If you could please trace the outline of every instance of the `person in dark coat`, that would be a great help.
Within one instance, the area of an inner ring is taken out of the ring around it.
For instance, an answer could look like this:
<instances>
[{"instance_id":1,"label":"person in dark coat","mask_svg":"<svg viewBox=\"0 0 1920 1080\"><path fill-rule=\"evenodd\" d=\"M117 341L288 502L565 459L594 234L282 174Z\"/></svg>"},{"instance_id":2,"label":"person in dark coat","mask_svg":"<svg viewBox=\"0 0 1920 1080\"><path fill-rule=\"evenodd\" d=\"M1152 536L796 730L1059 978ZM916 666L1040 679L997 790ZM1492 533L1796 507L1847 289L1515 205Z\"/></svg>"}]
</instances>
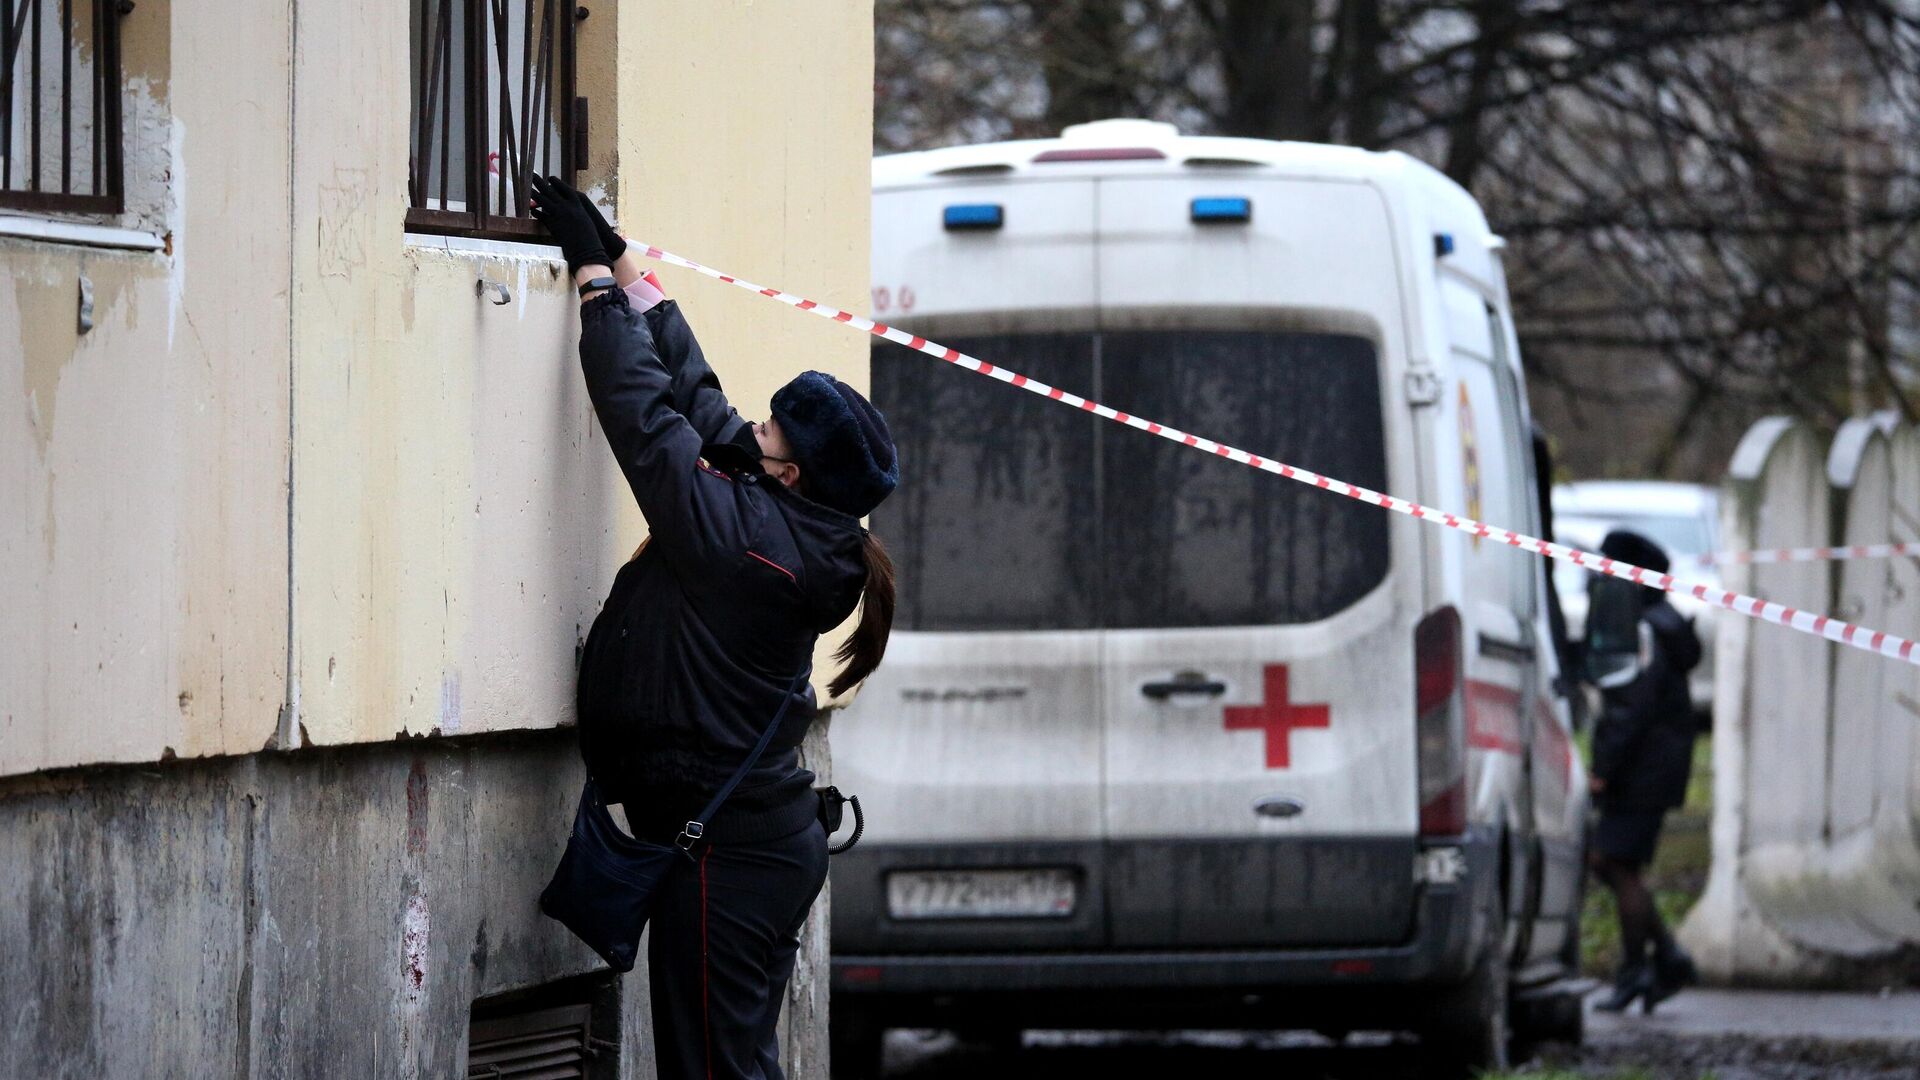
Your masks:
<instances>
[{"instance_id":1,"label":"person in dark coat","mask_svg":"<svg viewBox=\"0 0 1920 1080\"><path fill-rule=\"evenodd\" d=\"M854 389L822 372L803 372L772 396L769 420L748 424L729 403L676 303L666 299L589 200L554 177L535 181L535 215L558 241L582 293L580 358L595 414L649 526L649 539L617 575L583 648L576 699L582 754L596 785L641 838L670 844L747 756L790 693L795 697L762 758L693 844L694 864L665 878L651 914L648 959L658 1075L663 1078L781 1080L776 1025L806 914L824 884L829 856L812 774L798 765L798 748L817 710L807 678L818 637L862 610L828 690L839 696L873 671L883 655L893 612L893 571L882 545L859 523L897 484L899 463L884 417Z\"/></svg>"},{"instance_id":2,"label":"person in dark coat","mask_svg":"<svg viewBox=\"0 0 1920 1080\"><path fill-rule=\"evenodd\" d=\"M1663 592L1607 576L1591 580L1587 648L1603 649L1612 623L1623 647L1619 667L1595 677L1603 704L1593 735L1591 788L1601 813L1590 844L1590 866L1616 897L1623 956L1614 991L1598 1007L1619 1012L1640 998L1645 1012L1697 979L1694 966L1663 923L1642 875L1653 858L1665 813L1684 804L1697 732L1689 695L1688 673L1701 659L1702 649L1691 622L1669 604ZM1605 537L1600 552L1608 558L1665 573L1670 561L1651 540L1629 530L1615 530Z\"/></svg>"}]
</instances>

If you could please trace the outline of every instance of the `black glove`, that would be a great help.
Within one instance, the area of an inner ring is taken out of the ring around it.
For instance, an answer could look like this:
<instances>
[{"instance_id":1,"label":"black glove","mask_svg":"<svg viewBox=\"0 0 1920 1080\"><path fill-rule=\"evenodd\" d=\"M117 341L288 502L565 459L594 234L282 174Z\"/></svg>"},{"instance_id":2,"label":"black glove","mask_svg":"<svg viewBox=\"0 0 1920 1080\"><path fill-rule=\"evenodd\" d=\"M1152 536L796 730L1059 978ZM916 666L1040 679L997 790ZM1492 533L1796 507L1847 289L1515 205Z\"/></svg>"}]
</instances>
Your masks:
<instances>
[{"instance_id":1,"label":"black glove","mask_svg":"<svg viewBox=\"0 0 1920 1080\"><path fill-rule=\"evenodd\" d=\"M612 265L613 260L600 236L605 222L584 200L577 191L556 177L536 177L532 183L531 214L550 232L561 248L570 270L576 273L583 265L594 264Z\"/></svg>"},{"instance_id":2,"label":"black glove","mask_svg":"<svg viewBox=\"0 0 1920 1080\"><path fill-rule=\"evenodd\" d=\"M598 228L602 245L610 260L616 261L626 252L627 242L608 223L599 209L585 193L575 190L573 196L592 218Z\"/></svg>"}]
</instances>

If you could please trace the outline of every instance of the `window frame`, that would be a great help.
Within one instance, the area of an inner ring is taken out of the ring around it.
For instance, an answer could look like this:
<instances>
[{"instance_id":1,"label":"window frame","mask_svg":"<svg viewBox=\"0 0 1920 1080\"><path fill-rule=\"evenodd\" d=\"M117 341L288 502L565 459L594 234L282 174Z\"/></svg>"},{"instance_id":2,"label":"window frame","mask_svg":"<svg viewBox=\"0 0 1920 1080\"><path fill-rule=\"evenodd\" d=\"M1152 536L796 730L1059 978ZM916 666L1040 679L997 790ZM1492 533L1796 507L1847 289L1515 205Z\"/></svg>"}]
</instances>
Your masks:
<instances>
[{"instance_id":1,"label":"window frame","mask_svg":"<svg viewBox=\"0 0 1920 1080\"><path fill-rule=\"evenodd\" d=\"M426 17L459 5L464 11L464 33L457 36L460 55L456 68L465 84L463 165L469 209L444 210L449 169L441 170L442 207L428 206L424 186L435 148L450 168L454 161L451 132L430 131L422 141L417 117L418 100L410 101L409 124L408 200L404 226L409 233L521 242L552 243L544 227L529 216L493 212L487 193L488 97L497 63L487 53L488 19L503 19L514 0L442 0L438 8L429 0L420 7ZM559 63L558 84L551 99L566 103L557 111L555 139L561 154L557 174L572 182L584 160L587 129L586 100L577 94L577 28L588 10L573 0L540 0L542 13L550 9L563 29L555 46ZM418 41L425 49L417 88L423 101L442 85L432 78L430 34L409 25L409 50ZM527 197L525 185L515 185L514 202L523 206ZM452 72L439 98L451 102ZM531 34L535 24L523 21L523 33ZM525 0L525 10L531 15L535 0ZM429 168L419 169L423 149ZM503 117L510 125L514 118L503 110ZM510 42L499 42L497 48L508 49ZM439 119L442 127L450 117L443 114Z\"/></svg>"},{"instance_id":2,"label":"window frame","mask_svg":"<svg viewBox=\"0 0 1920 1080\"><path fill-rule=\"evenodd\" d=\"M64 46L60 57L62 101L59 149L62 160L62 191L49 191L39 187L41 171L38 95L42 82L40 39L44 0L19 0L18 20L8 20L9 11L0 8L0 98L0 151L11 149L13 114L17 89L13 74L27 39L27 13L34 12L29 69L35 106L28 115L35 124L29 188L13 189L12 155L0 153L0 211L15 210L44 213L70 213L116 216L124 212L124 124L121 94L121 22L134 8L123 0L89 0L97 39L90 85L94 103L88 117L93 121L91 146L95 164L91 193L70 191L74 144L72 83L74 50L73 0L60 0Z\"/></svg>"}]
</instances>

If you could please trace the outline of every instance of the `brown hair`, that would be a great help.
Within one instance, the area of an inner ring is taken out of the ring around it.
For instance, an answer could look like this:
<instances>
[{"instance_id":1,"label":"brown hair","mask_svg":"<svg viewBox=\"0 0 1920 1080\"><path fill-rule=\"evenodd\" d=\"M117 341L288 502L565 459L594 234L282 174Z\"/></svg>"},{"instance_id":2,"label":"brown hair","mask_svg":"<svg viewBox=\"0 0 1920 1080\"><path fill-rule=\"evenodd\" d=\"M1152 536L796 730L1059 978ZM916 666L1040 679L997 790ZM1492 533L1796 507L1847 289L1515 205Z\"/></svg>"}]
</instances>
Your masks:
<instances>
[{"instance_id":1,"label":"brown hair","mask_svg":"<svg viewBox=\"0 0 1920 1080\"><path fill-rule=\"evenodd\" d=\"M876 669L884 655L892 624L895 605L895 571L889 555L877 536L863 530L863 550L867 571L859 621L854 630L835 653L835 659L844 665L828 686L829 694L837 698L866 678Z\"/></svg>"}]
</instances>

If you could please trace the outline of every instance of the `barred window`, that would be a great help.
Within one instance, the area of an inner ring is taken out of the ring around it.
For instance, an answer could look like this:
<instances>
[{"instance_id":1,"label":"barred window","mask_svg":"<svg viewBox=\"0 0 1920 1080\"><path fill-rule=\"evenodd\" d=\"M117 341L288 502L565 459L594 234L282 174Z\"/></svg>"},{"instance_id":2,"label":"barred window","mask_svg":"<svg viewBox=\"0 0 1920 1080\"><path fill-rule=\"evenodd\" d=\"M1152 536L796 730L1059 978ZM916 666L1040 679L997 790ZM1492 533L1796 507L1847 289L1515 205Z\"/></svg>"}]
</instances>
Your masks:
<instances>
[{"instance_id":1,"label":"barred window","mask_svg":"<svg viewBox=\"0 0 1920 1080\"><path fill-rule=\"evenodd\" d=\"M119 35L119 20L135 6L126 0L0 0L0 208L116 214L123 210Z\"/></svg>"},{"instance_id":2,"label":"barred window","mask_svg":"<svg viewBox=\"0 0 1920 1080\"><path fill-rule=\"evenodd\" d=\"M542 239L547 234L528 214L529 183L534 176L554 174L570 181L586 155L586 99L575 97L575 24L587 16L587 8L546 0L411 0L411 116L408 230L499 239Z\"/></svg>"}]
</instances>

